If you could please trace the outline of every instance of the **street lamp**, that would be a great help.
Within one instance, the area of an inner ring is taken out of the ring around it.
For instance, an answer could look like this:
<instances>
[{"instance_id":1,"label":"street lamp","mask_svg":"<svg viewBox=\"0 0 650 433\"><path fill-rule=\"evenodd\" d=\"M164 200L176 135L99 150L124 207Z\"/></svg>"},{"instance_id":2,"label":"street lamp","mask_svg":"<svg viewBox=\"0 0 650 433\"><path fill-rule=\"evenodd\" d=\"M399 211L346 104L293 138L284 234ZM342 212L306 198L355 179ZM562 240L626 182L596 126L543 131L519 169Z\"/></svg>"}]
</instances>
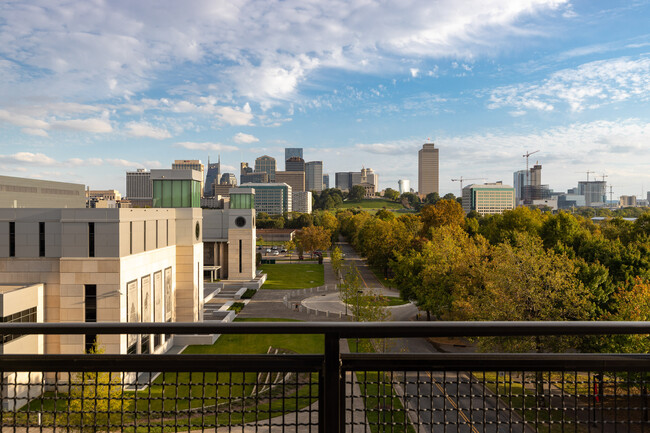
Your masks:
<instances>
[{"instance_id":1,"label":"street lamp","mask_svg":"<svg viewBox=\"0 0 650 433\"><path fill-rule=\"evenodd\" d=\"M357 303L356 314L356 320L357 322L360 321L360 314L359 299L359 295L363 293L363 291L361 290L357 290L356 303ZM359 338L357 335L356 342L356 347L358 353L359 351Z\"/></svg>"}]
</instances>

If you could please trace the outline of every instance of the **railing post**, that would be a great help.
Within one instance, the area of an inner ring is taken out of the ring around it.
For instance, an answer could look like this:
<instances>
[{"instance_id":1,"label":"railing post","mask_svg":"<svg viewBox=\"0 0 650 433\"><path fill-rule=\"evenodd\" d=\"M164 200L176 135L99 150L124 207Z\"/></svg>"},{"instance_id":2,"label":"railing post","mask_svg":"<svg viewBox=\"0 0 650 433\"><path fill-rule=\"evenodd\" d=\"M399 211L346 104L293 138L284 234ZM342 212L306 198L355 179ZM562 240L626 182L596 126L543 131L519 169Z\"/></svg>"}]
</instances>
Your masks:
<instances>
[{"instance_id":1,"label":"railing post","mask_svg":"<svg viewBox=\"0 0 650 433\"><path fill-rule=\"evenodd\" d=\"M321 379L319 383L319 433L340 433L344 431L344 421L343 413L344 397L342 392L341 379L340 338L338 333L325 333L324 362Z\"/></svg>"}]
</instances>

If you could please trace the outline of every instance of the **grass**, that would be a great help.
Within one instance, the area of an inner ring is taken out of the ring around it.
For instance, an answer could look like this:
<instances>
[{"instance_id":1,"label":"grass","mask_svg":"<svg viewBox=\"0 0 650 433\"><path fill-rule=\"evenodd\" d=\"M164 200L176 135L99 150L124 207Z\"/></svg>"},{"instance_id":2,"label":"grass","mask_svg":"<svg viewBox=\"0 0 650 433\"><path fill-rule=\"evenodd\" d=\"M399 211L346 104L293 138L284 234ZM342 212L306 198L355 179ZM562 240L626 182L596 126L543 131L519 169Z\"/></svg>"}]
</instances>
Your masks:
<instances>
[{"instance_id":1,"label":"grass","mask_svg":"<svg viewBox=\"0 0 650 433\"><path fill-rule=\"evenodd\" d=\"M398 297L391 297L383 296L380 301L378 301L374 304L378 305L388 307L403 305L410 303ZM348 301L348 305L355 305L355 301L351 298L349 303Z\"/></svg>"},{"instance_id":2,"label":"grass","mask_svg":"<svg viewBox=\"0 0 650 433\"><path fill-rule=\"evenodd\" d=\"M121 402L127 411L116 422L123 422L126 432L159 432L176 431L174 427L162 427L160 411L165 411L165 424L175 424L176 428L193 428L200 429L203 425L224 424L234 425L268 418L296 411L316 401L318 381L316 373L302 373L297 377L287 379L284 384L271 390L254 392L255 383L271 382L265 373L231 371L231 372L166 373L159 375L150 387L143 391L123 393ZM188 346L182 354L266 354L270 346L289 353L324 353L324 337L320 335L232 335L224 334L211 346L200 345ZM42 421L44 426L52 426L52 413L56 402L56 412L66 414L69 402L64 393L58 392L55 401L53 392L46 392L43 399L34 399L29 406L32 416L39 412L44 414ZM187 409L204 407L208 410L200 416L188 416ZM253 319L236 319L236 321L265 322L296 321L283 319ZM276 372L274 379L282 379L283 374ZM141 427L134 428L133 422L143 423ZM20 418L26 418L27 412L20 412ZM59 417L57 422L66 424L66 420ZM272 397L278 394L286 396L282 399ZM114 409L119 402L113 400L111 404Z\"/></svg>"},{"instance_id":3,"label":"grass","mask_svg":"<svg viewBox=\"0 0 650 433\"><path fill-rule=\"evenodd\" d=\"M239 314L241 311L245 306L246 305L242 302L234 302L228 309L228 310L235 311L235 314Z\"/></svg>"},{"instance_id":4,"label":"grass","mask_svg":"<svg viewBox=\"0 0 650 433\"><path fill-rule=\"evenodd\" d=\"M377 279L384 287L393 288L394 286L389 279L386 278L381 270L376 267L370 266L369 267Z\"/></svg>"},{"instance_id":5,"label":"grass","mask_svg":"<svg viewBox=\"0 0 650 433\"><path fill-rule=\"evenodd\" d=\"M324 273L322 265L314 264L293 263L293 264L277 263L273 265L261 265L261 269L267 274L267 279L261 289L283 289L294 290L322 286L324 283Z\"/></svg>"},{"instance_id":6,"label":"grass","mask_svg":"<svg viewBox=\"0 0 650 433\"><path fill-rule=\"evenodd\" d=\"M257 290L255 289L247 289L245 293L241 296L241 299L250 299L256 294Z\"/></svg>"},{"instance_id":7,"label":"grass","mask_svg":"<svg viewBox=\"0 0 650 433\"><path fill-rule=\"evenodd\" d=\"M384 208L392 210L396 210L403 209L402 203L397 203L389 200L383 199L364 199L359 202L344 202L337 208L344 209L356 208L369 209L382 209Z\"/></svg>"}]
</instances>

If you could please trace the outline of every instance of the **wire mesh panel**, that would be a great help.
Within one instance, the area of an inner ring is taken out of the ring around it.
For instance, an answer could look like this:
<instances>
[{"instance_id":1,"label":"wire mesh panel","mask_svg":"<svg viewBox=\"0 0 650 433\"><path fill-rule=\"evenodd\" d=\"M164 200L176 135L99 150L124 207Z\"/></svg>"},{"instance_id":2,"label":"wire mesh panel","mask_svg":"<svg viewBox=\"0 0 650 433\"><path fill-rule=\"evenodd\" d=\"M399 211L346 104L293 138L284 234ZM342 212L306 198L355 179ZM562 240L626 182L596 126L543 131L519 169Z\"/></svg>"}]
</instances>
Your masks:
<instances>
[{"instance_id":1,"label":"wire mesh panel","mask_svg":"<svg viewBox=\"0 0 650 433\"><path fill-rule=\"evenodd\" d=\"M345 375L347 431L390 432L634 432L650 431L650 419L648 411L648 374L635 372L589 371L390 371L357 371Z\"/></svg>"},{"instance_id":2,"label":"wire mesh panel","mask_svg":"<svg viewBox=\"0 0 650 433\"><path fill-rule=\"evenodd\" d=\"M148 432L205 430L251 432L256 431L317 432L319 424L317 402L319 394L317 372L261 371L184 372L180 371L156 373L144 372L104 372L96 371L47 373L4 372L1 389L2 405L2 431L103 431Z\"/></svg>"}]
</instances>

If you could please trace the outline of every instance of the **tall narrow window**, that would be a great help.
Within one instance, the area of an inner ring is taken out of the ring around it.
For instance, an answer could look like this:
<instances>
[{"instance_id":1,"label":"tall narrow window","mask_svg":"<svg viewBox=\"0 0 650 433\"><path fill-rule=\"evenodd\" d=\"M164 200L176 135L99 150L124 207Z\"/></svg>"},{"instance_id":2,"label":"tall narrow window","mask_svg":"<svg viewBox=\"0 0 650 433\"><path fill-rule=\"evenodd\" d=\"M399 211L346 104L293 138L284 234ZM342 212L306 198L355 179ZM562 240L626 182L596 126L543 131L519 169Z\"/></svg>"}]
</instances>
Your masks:
<instances>
[{"instance_id":1,"label":"tall narrow window","mask_svg":"<svg viewBox=\"0 0 650 433\"><path fill-rule=\"evenodd\" d=\"M9 257L15 257L15 222L9 222Z\"/></svg>"},{"instance_id":2,"label":"tall narrow window","mask_svg":"<svg viewBox=\"0 0 650 433\"><path fill-rule=\"evenodd\" d=\"M39 222L39 256L44 258L45 254L45 222Z\"/></svg>"},{"instance_id":3,"label":"tall narrow window","mask_svg":"<svg viewBox=\"0 0 650 433\"><path fill-rule=\"evenodd\" d=\"M88 225L88 233L89 257L95 257L95 223L93 222L89 222Z\"/></svg>"},{"instance_id":4,"label":"tall narrow window","mask_svg":"<svg viewBox=\"0 0 650 433\"><path fill-rule=\"evenodd\" d=\"M147 223L148 222L144 221L143 234L143 250L146 251L147 249Z\"/></svg>"},{"instance_id":5,"label":"tall narrow window","mask_svg":"<svg viewBox=\"0 0 650 433\"><path fill-rule=\"evenodd\" d=\"M155 248L157 249L159 248L159 244L158 240L159 232L158 234L159 227L158 220L156 220L155 229L156 234L155 237Z\"/></svg>"},{"instance_id":6,"label":"tall narrow window","mask_svg":"<svg viewBox=\"0 0 650 433\"><path fill-rule=\"evenodd\" d=\"M242 271L242 260L243 256L242 251L242 241L240 238L239 243L239 272L241 275Z\"/></svg>"},{"instance_id":7,"label":"tall narrow window","mask_svg":"<svg viewBox=\"0 0 650 433\"><path fill-rule=\"evenodd\" d=\"M130 246L130 250L129 254L133 254L133 222L130 222L129 225L129 236Z\"/></svg>"},{"instance_id":8,"label":"tall narrow window","mask_svg":"<svg viewBox=\"0 0 650 433\"><path fill-rule=\"evenodd\" d=\"M169 246L169 220L166 220L166 242L165 246Z\"/></svg>"},{"instance_id":9,"label":"tall narrow window","mask_svg":"<svg viewBox=\"0 0 650 433\"><path fill-rule=\"evenodd\" d=\"M84 297L85 322L93 323L97 321L97 286L93 284L84 285L85 292ZM97 339L97 334L85 334L85 349L87 353L95 346Z\"/></svg>"}]
</instances>

